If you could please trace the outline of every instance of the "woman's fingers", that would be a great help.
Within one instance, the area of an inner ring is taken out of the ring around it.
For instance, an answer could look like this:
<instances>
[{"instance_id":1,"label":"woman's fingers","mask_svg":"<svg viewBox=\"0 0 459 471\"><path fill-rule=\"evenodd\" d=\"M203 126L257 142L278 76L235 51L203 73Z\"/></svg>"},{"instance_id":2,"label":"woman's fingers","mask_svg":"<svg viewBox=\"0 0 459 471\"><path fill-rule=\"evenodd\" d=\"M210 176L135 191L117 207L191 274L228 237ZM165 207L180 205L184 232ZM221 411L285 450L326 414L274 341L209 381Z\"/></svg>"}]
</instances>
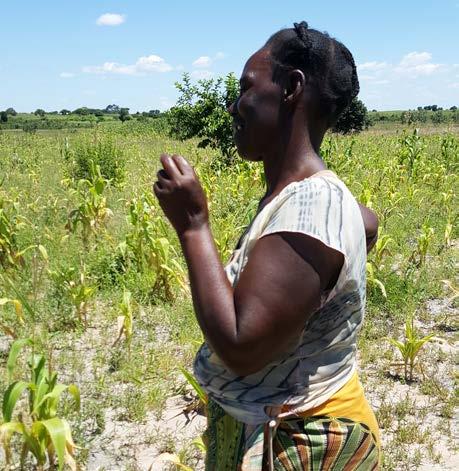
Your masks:
<instances>
[{"instance_id":1,"label":"woman's fingers","mask_svg":"<svg viewBox=\"0 0 459 471\"><path fill-rule=\"evenodd\" d=\"M157 178L159 186L162 189L169 189L169 188L171 181L167 173L164 169L162 169L157 172Z\"/></svg>"},{"instance_id":2,"label":"woman's fingers","mask_svg":"<svg viewBox=\"0 0 459 471\"><path fill-rule=\"evenodd\" d=\"M170 155L166 154L162 154L160 158L160 160L169 178L174 179L180 176L182 174L181 173L175 162L171 157Z\"/></svg>"},{"instance_id":3,"label":"woman's fingers","mask_svg":"<svg viewBox=\"0 0 459 471\"><path fill-rule=\"evenodd\" d=\"M153 186L153 190L157 198L159 198L164 195L165 190L160 186L159 182L155 182Z\"/></svg>"},{"instance_id":4,"label":"woman's fingers","mask_svg":"<svg viewBox=\"0 0 459 471\"><path fill-rule=\"evenodd\" d=\"M185 184L185 180L182 178L192 176L193 180L197 180L195 172L185 158L179 155L174 155L162 154L160 157L160 161L164 168L159 170L157 173L157 181L153 188L156 196L164 196L169 193L173 192L175 187L180 187Z\"/></svg>"},{"instance_id":5,"label":"woman's fingers","mask_svg":"<svg viewBox=\"0 0 459 471\"><path fill-rule=\"evenodd\" d=\"M172 155L172 158L180 172L184 175L194 172L192 168L188 162L183 156L177 155Z\"/></svg>"}]
</instances>

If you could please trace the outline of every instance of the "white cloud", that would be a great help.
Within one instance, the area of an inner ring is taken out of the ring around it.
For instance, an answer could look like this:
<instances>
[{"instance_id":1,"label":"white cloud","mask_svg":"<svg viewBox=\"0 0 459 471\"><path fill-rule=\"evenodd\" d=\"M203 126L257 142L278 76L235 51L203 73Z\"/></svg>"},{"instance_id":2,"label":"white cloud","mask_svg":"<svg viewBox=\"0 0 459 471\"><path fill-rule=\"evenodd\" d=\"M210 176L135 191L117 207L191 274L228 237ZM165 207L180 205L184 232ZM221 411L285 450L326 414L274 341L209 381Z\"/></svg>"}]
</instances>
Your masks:
<instances>
[{"instance_id":1,"label":"white cloud","mask_svg":"<svg viewBox=\"0 0 459 471\"><path fill-rule=\"evenodd\" d=\"M388 64L386 62L382 62L372 61L370 62L366 62L357 66L358 70L361 71L365 70L370 71L374 71L381 70L387 68Z\"/></svg>"},{"instance_id":2,"label":"white cloud","mask_svg":"<svg viewBox=\"0 0 459 471\"><path fill-rule=\"evenodd\" d=\"M114 62L106 62L100 66L87 66L83 67L82 71L86 73L99 74L114 74L135 75L135 66L131 65L124 65Z\"/></svg>"},{"instance_id":3,"label":"white cloud","mask_svg":"<svg viewBox=\"0 0 459 471\"><path fill-rule=\"evenodd\" d=\"M447 108L457 100L453 96L459 86L456 78L457 70L457 64L444 64L436 63L431 53L426 51L414 51L401 56L399 60L392 63L375 60L358 64L359 77L361 85L361 98L369 108L384 109L406 109L433 103Z\"/></svg>"},{"instance_id":4,"label":"white cloud","mask_svg":"<svg viewBox=\"0 0 459 471\"><path fill-rule=\"evenodd\" d=\"M401 60L399 66L402 67L414 67L423 64L427 63L432 59L432 54L427 52L422 52L420 53L416 52L412 52L405 55Z\"/></svg>"},{"instance_id":5,"label":"white cloud","mask_svg":"<svg viewBox=\"0 0 459 471\"><path fill-rule=\"evenodd\" d=\"M166 63L164 59L157 55L151 55L147 56L140 57L137 61L135 65L137 70L141 72L167 72L172 70L172 66Z\"/></svg>"},{"instance_id":6,"label":"white cloud","mask_svg":"<svg viewBox=\"0 0 459 471\"><path fill-rule=\"evenodd\" d=\"M117 26L125 22L126 17L125 16L125 15L110 13L106 13L104 14L103 14L97 19L96 24L100 26Z\"/></svg>"},{"instance_id":7,"label":"white cloud","mask_svg":"<svg viewBox=\"0 0 459 471\"><path fill-rule=\"evenodd\" d=\"M212 59L208 56L201 56L195 60L192 64L195 67L202 68L206 68L210 66L212 62Z\"/></svg>"},{"instance_id":8,"label":"white cloud","mask_svg":"<svg viewBox=\"0 0 459 471\"><path fill-rule=\"evenodd\" d=\"M60 72L60 77L63 78L72 78L76 75L74 73L66 72L62 72L61 74Z\"/></svg>"},{"instance_id":9,"label":"white cloud","mask_svg":"<svg viewBox=\"0 0 459 471\"><path fill-rule=\"evenodd\" d=\"M213 75L213 73L211 71L207 70L196 70L191 73L191 75L192 77L198 80L205 79L210 79Z\"/></svg>"},{"instance_id":10,"label":"white cloud","mask_svg":"<svg viewBox=\"0 0 459 471\"><path fill-rule=\"evenodd\" d=\"M134 64L128 65L122 64L115 62L106 62L99 66L86 66L82 69L84 73L101 74L139 75L144 75L150 73L158 72L162 73L171 71L173 68L164 59L157 55L141 56Z\"/></svg>"},{"instance_id":11,"label":"white cloud","mask_svg":"<svg viewBox=\"0 0 459 471\"><path fill-rule=\"evenodd\" d=\"M215 56L215 60L220 60L224 58L225 58L225 54L222 52L217 52Z\"/></svg>"},{"instance_id":12,"label":"white cloud","mask_svg":"<svg viewBox=\"0 0 459 471\"><path fill-rule=\"evenodd\" d=\"M441 64L436 64L431 62L432 54L428 52L416 52L416 51L407 54L403 57L397 67L394 68L395 72L413 77L416 77L420 75L429 75L436 71L440 69Z\"/></svg>"}]
</instances>

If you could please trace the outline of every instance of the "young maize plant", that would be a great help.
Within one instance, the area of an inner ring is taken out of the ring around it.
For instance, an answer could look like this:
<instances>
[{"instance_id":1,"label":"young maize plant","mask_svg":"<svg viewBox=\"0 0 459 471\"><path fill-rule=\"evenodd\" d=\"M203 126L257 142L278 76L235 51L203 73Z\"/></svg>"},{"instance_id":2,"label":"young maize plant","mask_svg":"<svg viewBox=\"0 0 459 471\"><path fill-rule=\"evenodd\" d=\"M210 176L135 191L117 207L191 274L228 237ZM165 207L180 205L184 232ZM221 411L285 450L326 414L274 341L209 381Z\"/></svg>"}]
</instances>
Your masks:
<instances>
[{"instance_id":1,"label":"young maize plant","mask_svg":"<svg viewBox=\"0 0 459 471\"><path fill-rule=\"evenodd\" d=\"M382 230L380 228L378 236L378 239L373 249L371 262L377 271L380 271L383 267L383 259L386 255L390 255L389 245L393 243L393 238L386 234L382 234Z\"/></svg>"},{"instance_id":2,"label":"young maize plant","mask_svg":"<svg viewBox=\"0 0 459 471\"><path fill-rule=\"evenodd\" d=\"M399 158L399 164L406 168L409 176L415 176L417 172L417 168L425 148L425 144L419 134L419 130L416 127L411 135L404 134L400 141Z\"/></svg>"},{"instance_id":3,"label":"young maize plant","mask_svg":"<svg viewBox=\"0 0 459 471\"><path fill-rule=\"evenodd\" d=\"M20 301L16 299L0 298L0 308L8 304L13 304L14 308L17 318L21 325L24 325L24 319L22 305ZM2 320L0 320L0 329L4 334L9 336L16 340L17 337L16 332Z\"/></svg>"},{"instance_id":4,"label":"young maize plant","mask_svg":"<svg viewBox=\"0 0 459 471\"><path fill-rule=\"evenodd\" d=\"M124 241L118 247L121 253L128 263L132 259L138 271L142 272L146 269L151 269L155 274L155 282L153 288L154 293L162 294L166 300L174 299L173 287L178 285L181 289L187 291L186 272L177 260L178 256L176 250L167 237L160 235L166 233L162 217L154 215L153 198L150 194L145 194L138 198L134 198L129 204L129 210L128 219L131 225L131 230L127 235Z\"/></svg>"},{"instance_id":5,"label":"young maize plant","mask_svg":"<svg viewBox=\"0 0 459 471\"><path fill-rule=\"evenodd\" d=\"M128 264L132 259L140 273L151 264L151 247L153 246L155 237L155 228L152 215L153 211L153 202L152 195L145 193L139 198L133 198L128 205L128 220L131 226L131 230L127 235L125 241L120 247L123 255L128 255ZM125 253L129 250L129 254Z\"/></svg>"},{"instance_id":6,"label":"young maize plant","mask_svg":"<svg viewBox=\"0 0 459 471\"><path fill-rule=\"evenodd\" d=\"M152 256L153 260L153 268L156 275L155 283L153 288L153 292L158 293L163 293L166 300L172 301L174 298L173 286L178 286L187 293L188 289L186 282L186 273L178 261L178 255L174 247L166 237L160 237L154 240Z\"/></svg>"},{"instance_id":7,"label":"young maize plant","mask_svg":"<svg viewBox=\"0 0 459 471\"><path fill-rule=\"evenodd\" d=\"M95 294L96 288L87 280L86 266L82 264L79 271L76 267L61 268L54 270L50 270L49 273L50 276L66 299L70 302L73 307L79 322L86 328L88 323L87 316L90 301L91 301Z\"/></svg>"},{"instance_id":8,"label":"young maize plant","mask_svg":"<svg viewBox=\"0 0 459 471\"><path fill-rule=\"evenodd\" d=\"M23 256L25 251L20 251L17 242L17 237L21 228L25 227L26 224L24 219L19 214L19 207L18 202L7 198L1 191L0 193L0 267L4 269L11 268L20 268L24 263Z\"/></svg>"},{"instance_id":9,"label":"young maize plant","mask_svg":"<svg viewBox=\"0 0 459 471\"><path fill-rule=\"evenodd\" d=\"M186 456L186 448L176 453L163 453L157 458L157 462L169 463L172 465L174 465L176 470L187 471L194 471L194 469L184 463ZM207 447L203 440L202 435L192 440L191 445L198 449L201 453L205 455L207 451ZM149 471L154 471L152 465L149 469Z\"/></svg>"},{"instance_id":10,"label":"young maize plant","mask_svg":"<svg viewBox=\"0 0 459 471\"><path fill-rule=\"evenodd\" d=\"M409 261L413 264L418 268L425 264L428 252L434 237L434 229L427 224L423 224L421 234L417 240L417 244L410 257Z\"/></svg>"},{"instance_id":11,"label":"young maize plant","mask_svg":"<svg viewBox=\"0 0 459 471\"><path fill-rule=\"evenodd\" d=\"M106 197L104 194L109 184L109 180L105 179L101 174L99 166L91 162L91 179L81 179L77 181L77 188L70 191L79 198L80 204L69 213L66 228L69 232L76 233L78 226L81 226L81 237L84 247L88 249L91 235L97 236L100 228L104 227L108 219L113 213L107 206Z\"/></svg>"},{"instance_id":12,"label":"young maize plant","mask_svg":"<svg viewBox=\"0 0 459 471\"><path fill-rule=\"evenodd\" d=\"M200 412L204 412L208 402L208 398L207 395L196 379L193 374L188 371L184 368L180 366L180 371L184 376L187 381L192 387L198 396L197 401L192 402L187 408L185 412L195 411Z\"/></svg>"},{"instance_id":13,"label":"young maize plant","mask_svg":"<svg viewBox=\"0 0 459 471\"><path fill-rule=\"evenodd\" d=\"M387 222L394 211L398 208L399 204L403 201L405 197L400 195L400 193L396 190L387 192L387 197L385 201L385 206L377 213L380 218L381 224L382 229L386 229Z\"/></svg>"},{"instance_id":14,"label":"young maize plant","mask_svg":"<svg viewBox=\"0 0 459 471\"><path fill-rule=\"evenodd\" d=\"M390 254L388 246L394 241L391 237L386 234L382 234L382 230L380 227L378 239L372 251L372 255L366 265L367 271L367 282L368 286L373 286L379 289L384 298L387 298L387 294L385 286L378 277L383 267L383 259L385 256Z\"/></svg>"},{"instance_id":15,"label":"young maize plant","mask_svg":"<svg viewBox=\"0 0 459 471\"><path fill-rule=\"evenodd\" d=\"M376 274L376 270L372 263L368 262L367 261L366 267L366 271L367 271L366 275L367 279L367 285L370 286L378 288L384 298L387 298L387 294L385 286L380 279L377 278Z\"/></svg>"},{"instance_id":16,"label":"young maize plant","mask_svg":"<svg viewBox=\"0 0 459 471\"><path fill-rule=\"evenodd\" d=\"M17 365L17 359L22 348L33 345L31 339L19 339L14 342L11 348L7 363L8 378L10 383L3 395L2 420L0 427L0 441L4 449L7 464L11 463L13 456L13 448L11 444L12 435L17 433L22 439L22 448L20 452L20 464L22 469L29 454L35 458L37 470L43 470L45 466L54 467L57 458L59 471L63 469L66 463L73 471L77 469L74 457L75 445L72 439L70 425L65 419L58 417L57 412L60 399L64 392L68 392L73 398L75 410L80 408L80 394L77 385L65 385L57 382L57 373L46 367L44 355L32 353L28 363L31 375L31 381L22 380L12 381ZM28 391L28 410L21 409L16 415L15 411L18 401L25 391Z\"/></svg>"},{"instance_id":17,"label":"young maize plant","mask_svg":"<svg viewBox=\"0 0 459 471\"><path fill-rule=\"evenodd\" d=\"M118 335L113 345L114 346L118 343L124 334L126 341L128 348L128 360L130 360L131 352L131 343L133 331L133 309L131 297L131 292L125 290L123 294L123 298L119 306L121 314L117 319L117 325Z\"/></svg>"},{"instance_id":18,"label":"young maize plant","mask_svg":"<svg viewBox=\"0 0 459 471\"><path fill-rule=\"evenodd\" d=\"M169 463L174 466L176 470L187 471L194 471L194 469L187 465L183 463L184 456L180 456L184 454L184 452L176 454L170 453L165 452L157 457L156 462ZM154 471L152 464L148 469L148 471Z\"/></svg>"},{"instance_id":19,"label":"young maize plant","mask_svg":"<svg viewBox=\"0 0 459 471\"><path fill-rule=\"evenodd\" d=\"M413 374L416 361L419 352L426 342L427 343L435 334L430 334L422 338L418 337L414 324L414 316L412 316L407 317L405 324L405 338L403 342L397 340L392 338L389 338L390 343L398 349L402 356L404 369L404 377L406 381L413 381Z\"/></svg>"},{"instance_id":20,"label":"young maize plant","mask_svg":"<svg viewBox=\"0 0 459 471\"><path fill-rule=\"evenodd\" d=\"M23 306L30 316L33 325L35 318L34 311L25 297L20 291L16 282L6 273L0 273L0 281L12 291L15 293L16 298L8 298L6 297L0 298L0 309L8 305L13 305L17 320L21 326L25 325L24 311ZM36 245L31 245L20 253L24 254L28 251L34 250L30 262L32 273L32 283L33 291L32 296L36 297L36 293L43 280L43 272L44 272L49 260L47 251L43 245L38 244ZM0 331L14 339L17 339L17 333L11 323L7 323L7 317L5 314L0 321ZM41 263L38 261L41 257Z\"/></svg>"},{"instance_id":21,"label":"young maize plant","mask_svg":"<svg viewBox=\"0 0 459 471\"><path fill-rule=\"evenodd\" d=\"M459 141L453 134L448 134L442 138L441 145L441 155L444 162L446 166L447 171L455 169L453 167L455 164L457 169L457 157L459 154Z\"/></svg>"}]
</instances>

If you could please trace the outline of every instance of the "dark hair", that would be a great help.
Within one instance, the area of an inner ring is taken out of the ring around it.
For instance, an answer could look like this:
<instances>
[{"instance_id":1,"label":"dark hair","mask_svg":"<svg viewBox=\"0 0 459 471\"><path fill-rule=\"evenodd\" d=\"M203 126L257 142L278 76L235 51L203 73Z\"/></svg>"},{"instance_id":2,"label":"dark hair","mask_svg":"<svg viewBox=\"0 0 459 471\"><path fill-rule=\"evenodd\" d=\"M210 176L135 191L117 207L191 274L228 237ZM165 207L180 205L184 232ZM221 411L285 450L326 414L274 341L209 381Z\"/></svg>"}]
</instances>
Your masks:
<instances>
[{"instance_id":1,"label":"dark hair","mask_svg":"<svg viewBox=\"0 0 459 471\"><path fill-rule=\"evenodd\" d=\"M303 21L299 23L294 23L294 28L282 29L270 37L265 46L269 48L273 63L273 80L280 81L286 71L297 69L301 70L319 93L320 110L322 115L326 118L329 127L333 126L342 112L348 107L352 100L359 93L359 85L356 68L352 54L342 43L331 37L326 32L322 32L309 28L307 23Z\"/></svg>"}]
</instances>

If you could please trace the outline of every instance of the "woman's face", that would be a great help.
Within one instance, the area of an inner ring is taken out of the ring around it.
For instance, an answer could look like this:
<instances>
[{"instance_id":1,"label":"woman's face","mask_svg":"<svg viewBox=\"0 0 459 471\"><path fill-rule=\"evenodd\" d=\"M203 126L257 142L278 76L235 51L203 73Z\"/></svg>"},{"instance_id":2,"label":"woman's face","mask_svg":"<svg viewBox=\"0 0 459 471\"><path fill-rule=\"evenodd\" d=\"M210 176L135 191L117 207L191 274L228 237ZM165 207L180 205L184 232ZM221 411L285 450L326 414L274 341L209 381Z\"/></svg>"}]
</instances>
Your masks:
<instances>
[{"instance_id":1,"label":"woman's face","mask_svg":"<svg viewBox=\"0 0 459 471\"><path fill-rule=\"evenodd\" d=\"M267 49L261 49L248 59L240 79L240 94L238 98L228 109L233 118L233 135L238 152L244 159L257 161L261 160L266 152L275 148L280 136L279 115L281 105L283 101L283 91L280 85L272 81L272 69L271 60Z\"/></svg>"}]
</instances>

